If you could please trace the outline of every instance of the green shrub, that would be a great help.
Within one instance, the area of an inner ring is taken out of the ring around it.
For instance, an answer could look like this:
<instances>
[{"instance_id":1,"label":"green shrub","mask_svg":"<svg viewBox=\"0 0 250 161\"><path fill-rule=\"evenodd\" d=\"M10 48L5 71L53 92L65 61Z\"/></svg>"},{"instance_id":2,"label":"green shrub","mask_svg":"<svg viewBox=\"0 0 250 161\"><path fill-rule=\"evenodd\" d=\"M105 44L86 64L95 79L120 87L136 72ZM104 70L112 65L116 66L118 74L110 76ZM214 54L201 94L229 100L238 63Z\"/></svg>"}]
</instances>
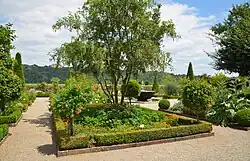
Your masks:
<instances>
[{"instance_id":1,"label":"green shrub","mask_svg":"<svg viewBox=\"0 0 250 161\"><path fill-rule=\"evenodd\" d=\"M130 80L128 83L126 89L125 87L124 85L122 88L122 93L125 93L125 96L129 98L130 102L131 105L131 102L132 98L137 98L139 94L141 89L141 85L135 80ZM125 91L125 89L126 90L126 94Z\"/></svg>"},{"instance_id":2,"label":"green shrub","mask_svg":"<svg viewBox=\"0 0 250 161\"><path fill-rule=\"evenodd\" d=\"M0 116L0 124L3 124L16 123L16 120L17 122L20 117L21 117L22 113L21 110L18 109L16 110L11 114L8 116Z\"/></svg>"},{"instance_id":3,"label":"green shrub","mask_svg":"<svg viewBox=\"0 0 250 161\"><path fill-rule=\"evenodd\" d=\"M39 97L49 97L51 93L52 92L43 92L39 91L41 92L36 92L36 96Z\"/></svg>"},{"instance_id":4,"label":"green shrub","mask_svg":"<svg viewBox=\"0 0 250 161\"><path fill-rule=\"evenodd\" d=\"M17 100L21 95L21 91L23 90L23 83L19 77L13 73L14 72L10 70L3 67L0 62L0 112L1 112L5 110L5 104L9 102Z\"/></svg>"},{"instance_id":5,"label":"green shrub","mask_svg":"<svg viewBox=\"0 0 250 161\"><path fill-rule=\"evenodd\" d=\"M214 97L214 90L212 86L206 81L202 79L197 79L192 81L191 81L184 87L183 94L183 103L185 107L186 107L195 113L196 113L197 117L198 120L199 118L199 113L206 111L210 107L212 106Z\"/></svg>"},{"instance_id":6,"label":"green shrub","mask_svg":"<svg viewBox=\"0 0 250 161\"><path fill-rule=\"evenodd\" d=\"M153 85L152 88L152 90L156 93L160 92L159 91L159 84L156 76L154 79Z\"/></svg>"},{"instance_id":7,"label":"green shrub","mask_svg":"<svg viewBox=\"0 0 250 161\"><path fill-rule=\"evenodd\" d=\"M165 86L164 91L166 95L171 96L179 96L181 93L181 89L179 85L173 82L168 82Z\"/></svg>"},{"instance_id":8,"label":"green shrub","mask_svg":"<svg viewBox=\"0 0 250 161\"><path fill-rule=\"evenodd\" d=\"M46 82L43 82L37 85L37 89L43 92L46 92L46 86L47 86Z\"/></svg>"},{"instance_id":9,"label":"green shrub","mask_svg":"<svg viewBox=\"0 0 250 161\"><path fill-rule=\"evenodd\" d=\"M248 108L240 110L235 114L234 118L237 123L242 126L250 126L250 109Z\"/></svg>"},{"instance_id":10,"label":"green shrub","mask_svg":"<svg viewBox=\"0 0 250 161\"><path fill-rule=\"evenodd\" d=\"M158 105L160 109L169 109L170 105L170 102L168 100L164 99L162 100L160 100Z\"/></svg>"},{"instance_id":11,"label":"green shrub","mask_svg":"<svg viewBox=\"0 0 250 161\"><path fill-rule=\"evenodd\" d=\"M6 124L1 124L0 127L0 142L8 133L8 125Z\"/></svg>"}]
</instances>

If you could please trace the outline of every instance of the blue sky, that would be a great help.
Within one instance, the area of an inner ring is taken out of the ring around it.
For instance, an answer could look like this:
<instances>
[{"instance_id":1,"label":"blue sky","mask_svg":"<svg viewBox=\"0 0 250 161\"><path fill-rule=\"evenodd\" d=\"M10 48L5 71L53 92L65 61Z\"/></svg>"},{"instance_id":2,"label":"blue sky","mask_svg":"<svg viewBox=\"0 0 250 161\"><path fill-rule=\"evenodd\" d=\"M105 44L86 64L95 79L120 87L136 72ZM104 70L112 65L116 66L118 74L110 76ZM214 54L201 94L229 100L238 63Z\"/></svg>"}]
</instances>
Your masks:
<instances>
[{"instance_id":1,"label":"blue sky","mask_svg":"<svg viewBox=\"0 0 250 161\"><path fill-rule=\"evenodd\" d=\"M172 19L176 27L176 31L182 38L173 42L173 41L167 38L164 39L164 50L170 52L173 59L174 73L179 74L187 73L186 72L190 60L193 64L195 74L201 74L205 73L210 74L216 74L218 71L213 70L211 65L212 61L206 54L204 51L209 52L214 52L214 47L211 41L207 38L207 34L212 25L222 21L227 15L229 10L233 4L238 4L246 2L245 0L155 0L162 3L161 16L163 20L167 20ZM16 29L17 38L14 43L16 49L11 53L21 52L23 56L23 62L28 64L48 65L54 63L49 61L48 53L54 48L58 47L62 43L70 41L72 34L65 30L61 30L57 32L53 31L51 26L61 17L67 15L69 10L73 12L82 6L84 0L45 0L41 1L27 0L0 0L0 24L10 22L14 24L14 29Z\"/></svg>"}]
</instances>

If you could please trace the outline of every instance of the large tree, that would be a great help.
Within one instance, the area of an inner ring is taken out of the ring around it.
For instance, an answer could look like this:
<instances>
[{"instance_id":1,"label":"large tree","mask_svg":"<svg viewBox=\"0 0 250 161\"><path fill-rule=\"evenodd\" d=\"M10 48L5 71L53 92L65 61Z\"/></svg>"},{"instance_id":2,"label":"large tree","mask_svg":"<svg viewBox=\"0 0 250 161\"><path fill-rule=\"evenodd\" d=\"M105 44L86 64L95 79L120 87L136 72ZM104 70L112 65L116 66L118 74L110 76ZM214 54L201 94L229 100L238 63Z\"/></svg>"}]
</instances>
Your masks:
<instances>
[{"instance_id":1,"label":"large tree","mask_svg":"<svg viewBox=\"0 0 250 161\"><path fill-rule=\"evenodd\" d=\"M77 69L81 71L91 71L97 79L101 86L104 92L109 98L112 103L118 103L118 84L121 83L126 87L132 75L135 75L148 69L158 69L163 67L163 64L168 62L168 54L161 51L162 42L165 35L175 38L176 34L174 25L172 21L160 21L160 11L161 5L154 4L153 0L88 0L78 12L69 14L71 15L59 19L53 27L56 30L65 27L70 31L74 31L78 34L73 38L71 43L65 44L61 47L55 50L56 52L52 53L52 58L58 62L72 66L77 66ZM121 102L122 105L126 94L126 88L122 93ZM77 49L68 48L70 46L78 46ZM78 44L81 44L79 48Z\"/></svg>"},{"instance_id":2,"label":"large tree","mask_svg":"<svg viewBox=\"0 0 250 161\"><path fill-rule=\"evenodd\" d=\"M16 31L12 30L12 26L11 24L7 24L5 25L0 25L0 113L5 110L6 104L19 98L21 94L21 92L23 88L23 84L19 77L13 72L13 61L11 57L10 52L14 47L11 42L15 39L15 32Z\"/></svg>"},{"instance_id":3,"label":"large tree","mask_svg":"<svg viewBox=\"0 0 250 161\"><path fill-rule=\"evenodd\" d=\"M214 61L213 65L215 69L228 71L230 73L235 72L242 76L246 76L250 75L250 17L250 3L244 3L246 4L234 5L233 7L229 12L228 17L221 23L217 24L211 28L212 33L210 34L211 38L215 44L217 49L216 52L208 54Z\"/></svg>"}]
</instances>

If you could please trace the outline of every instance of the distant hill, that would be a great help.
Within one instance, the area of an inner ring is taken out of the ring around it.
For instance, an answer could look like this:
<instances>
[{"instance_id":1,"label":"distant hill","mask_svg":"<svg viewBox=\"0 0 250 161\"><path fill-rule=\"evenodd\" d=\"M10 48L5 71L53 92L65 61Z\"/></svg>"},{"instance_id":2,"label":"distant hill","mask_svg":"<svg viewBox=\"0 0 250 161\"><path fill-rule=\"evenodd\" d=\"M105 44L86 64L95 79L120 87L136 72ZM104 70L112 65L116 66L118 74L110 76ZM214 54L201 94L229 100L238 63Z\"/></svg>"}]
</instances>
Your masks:
<instances>
[{"instance_id":1,"label":"distant hill","mask_svg":"<svg viewBox=\"0 0 250 161\"><path fill-rule=\"evenodd\" d=\"M51 78L53 77L57 77L62 81L59 83L64 83L68 76L69 70L69 68L65 67L59 68L57 69L52 66L40 66L33 64L35 65L26 65L25 63L24 67L24 71L26 83L40 83L42 82L51 83ZM143 82L142 81L147 84L152 84L155 76L154 72L147 72L145 73L138 73L140 74L136 77L132 77L132 79L135 79L139 81L139 82ZM169 75L175 78L176 79L178 79L185 76L186 75L177 75L161 72L157 74L157 75L159 83L161 83L163 79L167 75Z\"/></svg>"},{"instance_id":2,"label":"distant hill","mask_svg":"<svg viewBox=\"0 0 250 161\"><path fill-rule=\"evenodd\" d=\"M53 77L57 77L62 81L59 83L64 83L68 76L69 68L63 67L64 68L59 68L57 69L51 66L44 66L32 65L28 65L24 64L24 71L25 79L26 83L39 83L44 82L51 83L51 78Z\"/></svg>"}]
</instances>

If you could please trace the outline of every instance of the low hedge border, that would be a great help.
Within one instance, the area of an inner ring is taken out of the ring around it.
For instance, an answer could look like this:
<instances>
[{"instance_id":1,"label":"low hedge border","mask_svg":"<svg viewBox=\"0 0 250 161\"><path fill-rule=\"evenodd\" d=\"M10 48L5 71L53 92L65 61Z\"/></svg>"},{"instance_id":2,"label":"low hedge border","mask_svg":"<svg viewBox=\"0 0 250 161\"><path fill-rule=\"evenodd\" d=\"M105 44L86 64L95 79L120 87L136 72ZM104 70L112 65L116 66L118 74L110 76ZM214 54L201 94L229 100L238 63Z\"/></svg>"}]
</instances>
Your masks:
<instances>
[{"instance_id":1,"label":"low hedge border","mask_svg":"<svg viewBox=\"0 0 250 161\"><path fill-rule=\"evenodd\" d=\"M20 121L20 119L22 115L22 114L21 110L17 110L15 111L11 114L8 116L0 116L0 124L7 124L16 123L19 119Z\"/></svg>"},{"instance_id":2,"label":"low hedge border","mask_svg":"<svg viewBox=\"0 0 250 161\"><path fill-rule=\"evenodd\" d=\"M36 95L36 97L49 97L50 96L52 92L37 92Z\"/></svg>"},{"instance_id":3,"label":"low hedge border","mask_svg":"<svg viewBox=\"0 0 250 161\"><path fill-rule=\"evenodd\" d=\"M7 124L1 124L0 127L0 145L2 145L2 144L6 139L8 136L8 132L9 128Z\"/></svg>"},{"instance_id":4,"label":"low hedge border","mask_svg":"<svg viewBox=\"0 0 250 161\"><path fill-rule=\"evenodd\" d=\"M207 122L202 121L198 124L188 125L182 125L174 127L168 128L161 128L132 131L126 133L122 132L114 133L96 134L89 136L83 134L74 136L71 137L67 135L63 122L53 111L53 115L55 128L55 136L57 141L58 156L60 151L84 148L87 149L95 148L92 150L85 150L87 151L94 152L97 147L98 151L103 151L101 147L112 146L116 145L119 147L124 147L121 145L128 144L140 144L142 141L142 145L146 144L145 141L156 141L156 143L163 139L180 140L175 138L190 136L190 137L196 134L208 133L210 135L212 128L212 124ZM180 119L183 119L183 121L190 121L194 119L180 116ZM107 150L112 150L112 148L107 148Z\"/></svg>"},{"instance_id":5,"label":"low hedge border","mask_svg":"<svg viewBox=\"0 0 250 161\"><path fill-rule=\"evenodd\" d=\"M158 140L149 141L136 143L124 144L108 146L95 147L91 148L77 149L61 151L58 150L57 152L57 156L60 157L64 156L80 154L97 152L114 150L118 150L128 148L138 147L143 146L147 146L157 144L169 143L177 141L182 141L186 140L195 139L206 137L214 136L214 132L208 132L210 133L205 133L193 135L186 136L180 137L171 138Z\"/></svg>"},{"instance_id":6,"label":"low hedge border","mask_svg":"<svg viewBox=\"0 0 250 161\"><path fill-rule=\"evenodd\" d=\"M240 130L249 131L250 129L250 127L247 127L241 126L237 124L231 124L233 125L229 125L229 127Z\"/></svg>"}]
</instances>

